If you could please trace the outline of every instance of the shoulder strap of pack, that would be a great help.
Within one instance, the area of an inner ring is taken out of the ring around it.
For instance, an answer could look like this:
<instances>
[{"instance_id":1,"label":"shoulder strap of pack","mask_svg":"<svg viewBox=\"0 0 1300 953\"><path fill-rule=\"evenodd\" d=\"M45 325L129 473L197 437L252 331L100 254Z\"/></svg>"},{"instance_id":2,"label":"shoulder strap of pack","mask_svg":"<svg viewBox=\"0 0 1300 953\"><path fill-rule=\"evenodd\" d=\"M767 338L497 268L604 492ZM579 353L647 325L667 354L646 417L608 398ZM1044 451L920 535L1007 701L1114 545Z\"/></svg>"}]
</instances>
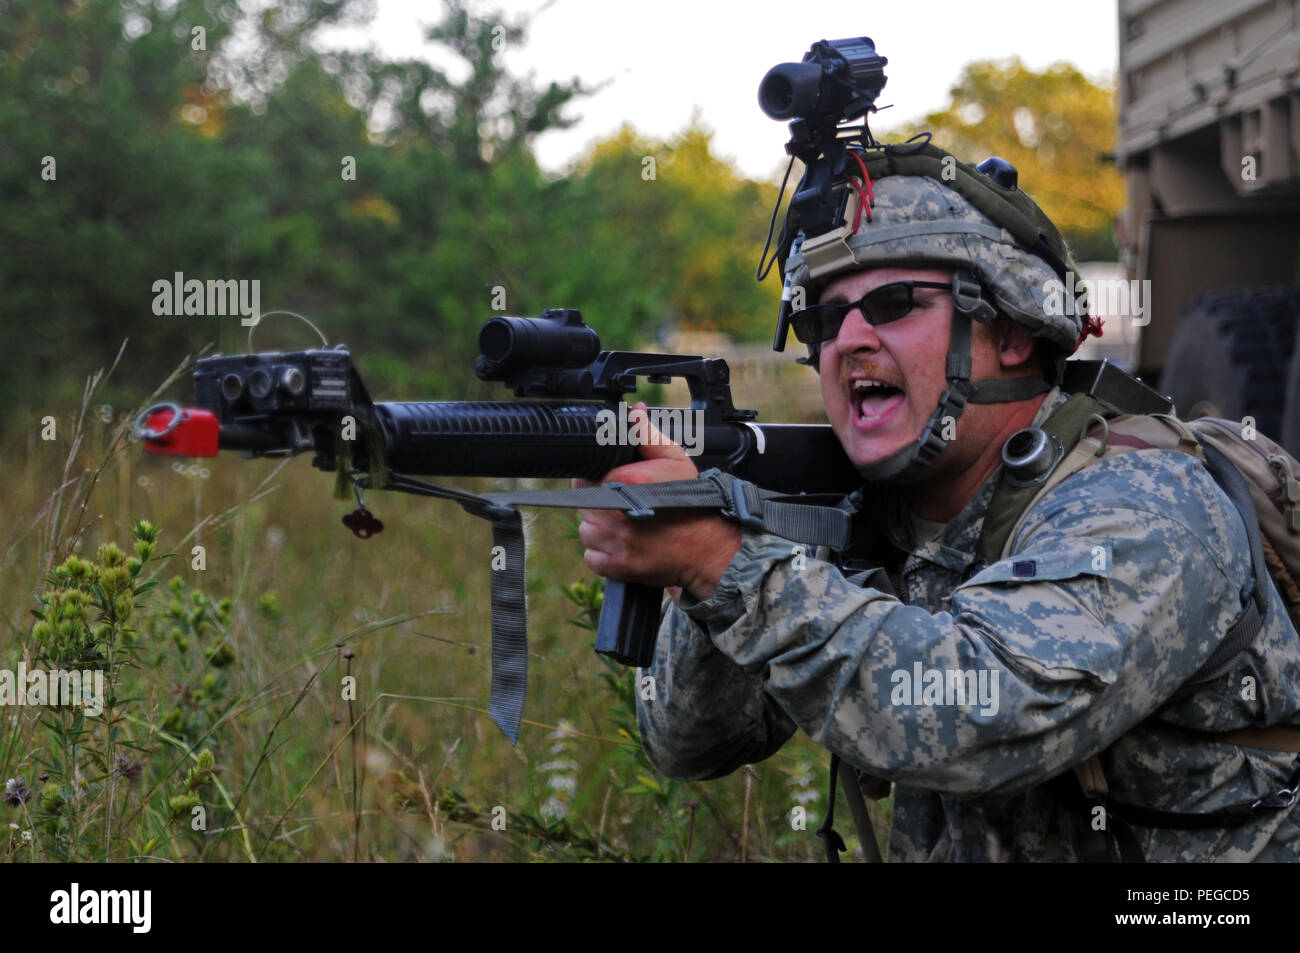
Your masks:
<instances>
[{"instance_id":1,"label":"shoulder strap of pack","mask_svg":"<svg viewBox=\"0 0 1300 953\"><path fill-rule=\"evenodd\" d=\"M1090 448L1081 439L1087 423L1095 414L1105 419L1106 409L1101 402L1087 394L1078 393L1073 395L1044 422L1041 429L1060 444L1066 456L1042 483L1014 487L1008 479L1003 478L994 492L984 519L978 550L978 560L987 565L1005 557L1016 528L1025 514L1047 492L1068 476L1091 461L1099 444L1095 441Z\"/></svg>"},{"instance_id":2,"label":"shoulder strap of pack","mask_svg":"<svg viewBox=\"0 0 1300 953\"><path fill-rule=\"evenodd\" d=\"M1115 415L1097 402L1097 406L1071 438L1068 432L1058 436L1067 452L1043 482L1032 488L1035 492L1025 498L1010 518L1002 515L1003 522L1009 524L1000 538L1000 549L992 550L990 562L1010 556L1013 542L1030 512L1042 498L1067 478L1099 459L1132 450L1157 448L1178 450L1203 459L1200 449L1201 443L1184 422L1173 416L1160 414L1142 415ZM1051 432L1055 435L1061 429L1055 426ZM1053 423L1050 417L1044 429Z\"/></svg>"},{"instance_id":3,"label":"shoulder strap of pack","mask_svg":"<svg viewBox=\"0 0 1300 953\"><path fill-rule=\"evenodd\" d=\"M1041 484L1017 488L1004 480L994 495L981 540L980 558L988 563L1009 557L1014 538L1035 505L1062 481L1101 457L1139 449L1158 448L1180 450L1201 460L1241 517L1251 554L1252 574L1248 590L1242 593L1242 612L1211 655L1172 698L1181 699L1200 686L1224 674L1240 654L1255 640L1262 628L1267 604L1265 575L1268 571L1257 514L1243 477L1227 456L1205 441L1201 441L1185 422L1167 414L1109 416L1102 403L1084 395L1074 395L1044 423L1043 429L1068 449L1061 461ZM1097 427L1088 426L1096 414ZM1101 428L1099 437L1088 431Z\"/></svg>"},{"instance_id":4,"label":"shoulder strap of pack","mask_svg":"<svg viewBox=\"0 0 1300 953\"><path fill-rule=\"evenodd\" d=\"M1180 698L1201 684L1212 680L1227 672L1234 660L1255 640L1262 628L1267 607L1266 584L1267 570L1258 518L1245 480L1229 458L1208 442L1202 442L1201 449L1205 465L1221 489L1234 505L1244 524L1251 556L1252 578L1248 594L1244 593L1245 609L1211 656L1174 697Z\"/></svg>"}]
</instances>

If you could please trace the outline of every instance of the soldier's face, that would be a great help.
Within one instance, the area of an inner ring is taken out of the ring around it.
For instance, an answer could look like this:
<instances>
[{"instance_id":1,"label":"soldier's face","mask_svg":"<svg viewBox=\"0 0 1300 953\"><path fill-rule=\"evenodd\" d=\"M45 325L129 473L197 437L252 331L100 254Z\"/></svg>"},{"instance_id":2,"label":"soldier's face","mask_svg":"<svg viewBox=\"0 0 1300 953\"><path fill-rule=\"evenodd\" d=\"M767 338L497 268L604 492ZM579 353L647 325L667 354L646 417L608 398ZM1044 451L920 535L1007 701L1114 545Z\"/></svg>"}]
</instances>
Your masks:
<instances>
[{"instance_id":1,"label":"soldier's face","mask_svg":"<svg viewBox=\"0 0 1300 953\"><path fill-rule=\"evenodd\" d=\"M829 422L853 463L860 466L876 462L916 440L933 412L946 385L945 362L949 339L952 302L950 290L917 288L914 292L914 309L903 318L877 327L868 324L859 308L849 312L835 339L823 343L820 350L820 382ZM820 298L821 303L856 301L869 292L892 282L910 280L950 283L951 271L890 268L869 270L843 275L825 288Z\"/></svg>"}]
</instances>

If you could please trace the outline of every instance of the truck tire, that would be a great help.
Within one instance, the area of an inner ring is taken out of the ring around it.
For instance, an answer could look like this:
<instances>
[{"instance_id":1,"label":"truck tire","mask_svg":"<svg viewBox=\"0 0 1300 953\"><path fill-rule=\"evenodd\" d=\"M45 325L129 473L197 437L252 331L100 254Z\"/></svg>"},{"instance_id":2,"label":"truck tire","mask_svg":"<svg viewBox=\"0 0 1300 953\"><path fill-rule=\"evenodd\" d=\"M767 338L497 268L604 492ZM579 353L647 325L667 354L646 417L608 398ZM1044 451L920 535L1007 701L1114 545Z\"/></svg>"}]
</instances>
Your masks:
<instances>
[{"instance_id":1,"label":"truck tire","mask_svg":"<svg viewBox=\"0 0 1300 953\"><path fill-rule=\"evenodd\" d=\"M1282 422L1280 443L1294 456L1300 457L1300 348L1291 357L1286 384L1284 412ZM1300 323L1300 288L1292 292L1292 303L1296 321Z\"/></svg>"},{"instance_id":2,"label":"truck tire","mask_svg":"<svg viewBox=\"0 0 1300 953\"><path fill-rule=\"evenodd\" d=\"M1195 416L1210 415L1238 421L1251 416L1258 431L1282 443L1283 415L1300 311L1300 295L1292 288L1252 288L1200 297L1182 313L1170 343L1161 380L1161 389L1173 398L1179 413L1189 419Z\"/></svg>"}]
</instances>

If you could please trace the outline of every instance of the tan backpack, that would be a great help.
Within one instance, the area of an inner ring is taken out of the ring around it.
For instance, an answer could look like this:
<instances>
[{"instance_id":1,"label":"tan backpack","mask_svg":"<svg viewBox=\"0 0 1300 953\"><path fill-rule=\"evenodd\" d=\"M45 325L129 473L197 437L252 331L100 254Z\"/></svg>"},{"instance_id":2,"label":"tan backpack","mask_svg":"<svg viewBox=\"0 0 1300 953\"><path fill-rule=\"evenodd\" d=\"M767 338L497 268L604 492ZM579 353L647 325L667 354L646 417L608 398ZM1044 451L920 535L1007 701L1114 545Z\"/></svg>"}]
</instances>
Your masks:
<instances>
[{"instance_id":1,"label":"tan backpack","mask_svg":"<svg viewBox=\"0 0 1300 953\"><path fill-rule=\"evenodd\" d=\"M1121 453L1157 448L1182 451L1199 458L1241 515L1250 541L1255 583L1239 618L1206 662L1173 697L1177 699L1227 672L1260 632L1267 606L1265 573L1272 577L1297 632L1300 626L1300 463L1275 442L1238 422L1209 418L1185 422L1170 414L1117 414L1088 394L1074 394L1041 427L1062 449L1063 457L1040 482L1018 486L1005 478L996 490L985 519L979 554L985 564L1009 557L1013 540L1030 510L1052 489L1093 462ZM1142 858L1128 823L1149 827L1184 829L1234 826L1255 817L1256 808L1289 808L1295 801L1300 765L1285 786L1246 810L1198 814L1176 814L1133 805L1116 805L1107 800L1109 789L1098 755L1073 769L1086 805L1102 805L1121 822L1115 835L1107 827L1105 848L1096 850L1097 859L1128 860ZM1300 728L1283 725L1206 734L1215 741L1300 754ZM1059 783L1054 789L1061 799L1078 801L1077 790L1071 797Z\"/></svg>"},{"instance_id":2,"label":"tan backpack","mask_svg":"<svg viewBox=\"0 0 1300 953\"><path fill-rule=\"evenodd\" d=\"M1250 537L1253 521L1260 531L1260 545L1265 565L1291 615L1291 622L1300 630L1300 519L1300 463L1282 447L1247 424L1211 416L1186 422L1168 414L1106 416L1101 404L1083 396L1069 399L1048 422L1078 419L1085 407L1088 411L1076 433L1074 446L1032 494L1019 494L1014 504L1022 507L1007 529L999 529L1008 519L996 515L997 506L1012 502L1000 491L989 508L980 555L987 563L1010 556L1010 546L1032 507L1068 477L1100 459L1135 450L1178 450L1199 458L1242 514ZM1231 480L1231 473L1224 473L1206 458L1206 444L1224 456L1241 478L1251 500L1251 511L1245 511L1225 482Z\"/></svg>"}]
</instances>

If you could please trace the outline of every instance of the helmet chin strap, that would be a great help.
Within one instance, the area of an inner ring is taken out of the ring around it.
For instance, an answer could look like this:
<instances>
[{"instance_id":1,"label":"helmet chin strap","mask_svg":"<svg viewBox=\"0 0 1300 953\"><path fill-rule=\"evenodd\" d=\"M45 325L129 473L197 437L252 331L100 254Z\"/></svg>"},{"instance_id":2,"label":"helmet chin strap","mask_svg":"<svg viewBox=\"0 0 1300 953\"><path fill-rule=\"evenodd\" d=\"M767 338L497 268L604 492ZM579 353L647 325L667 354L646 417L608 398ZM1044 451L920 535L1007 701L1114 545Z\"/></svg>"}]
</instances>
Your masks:
<instances>
[{"instance_id":1,"label":"helmet chin strap","mask_svg":"<svg viewBox=\"0 0 1300 953\"><path fill-rule=\"evenodd\" d=\"M946 364L947 388L918 439L879 461L857 468L866 481L904 484L919 481L951 441L943 437L943 431L955 432L956 421L970 403L1002 403L1022 401L1051 390L1047 381L1036 378L1002 378L971 381L972 365L971 349L972 321L991 322L997 311L982 297L980 285L970 272L958 268L953 274L951 332Z\"/></svg>"}]
</instances>

